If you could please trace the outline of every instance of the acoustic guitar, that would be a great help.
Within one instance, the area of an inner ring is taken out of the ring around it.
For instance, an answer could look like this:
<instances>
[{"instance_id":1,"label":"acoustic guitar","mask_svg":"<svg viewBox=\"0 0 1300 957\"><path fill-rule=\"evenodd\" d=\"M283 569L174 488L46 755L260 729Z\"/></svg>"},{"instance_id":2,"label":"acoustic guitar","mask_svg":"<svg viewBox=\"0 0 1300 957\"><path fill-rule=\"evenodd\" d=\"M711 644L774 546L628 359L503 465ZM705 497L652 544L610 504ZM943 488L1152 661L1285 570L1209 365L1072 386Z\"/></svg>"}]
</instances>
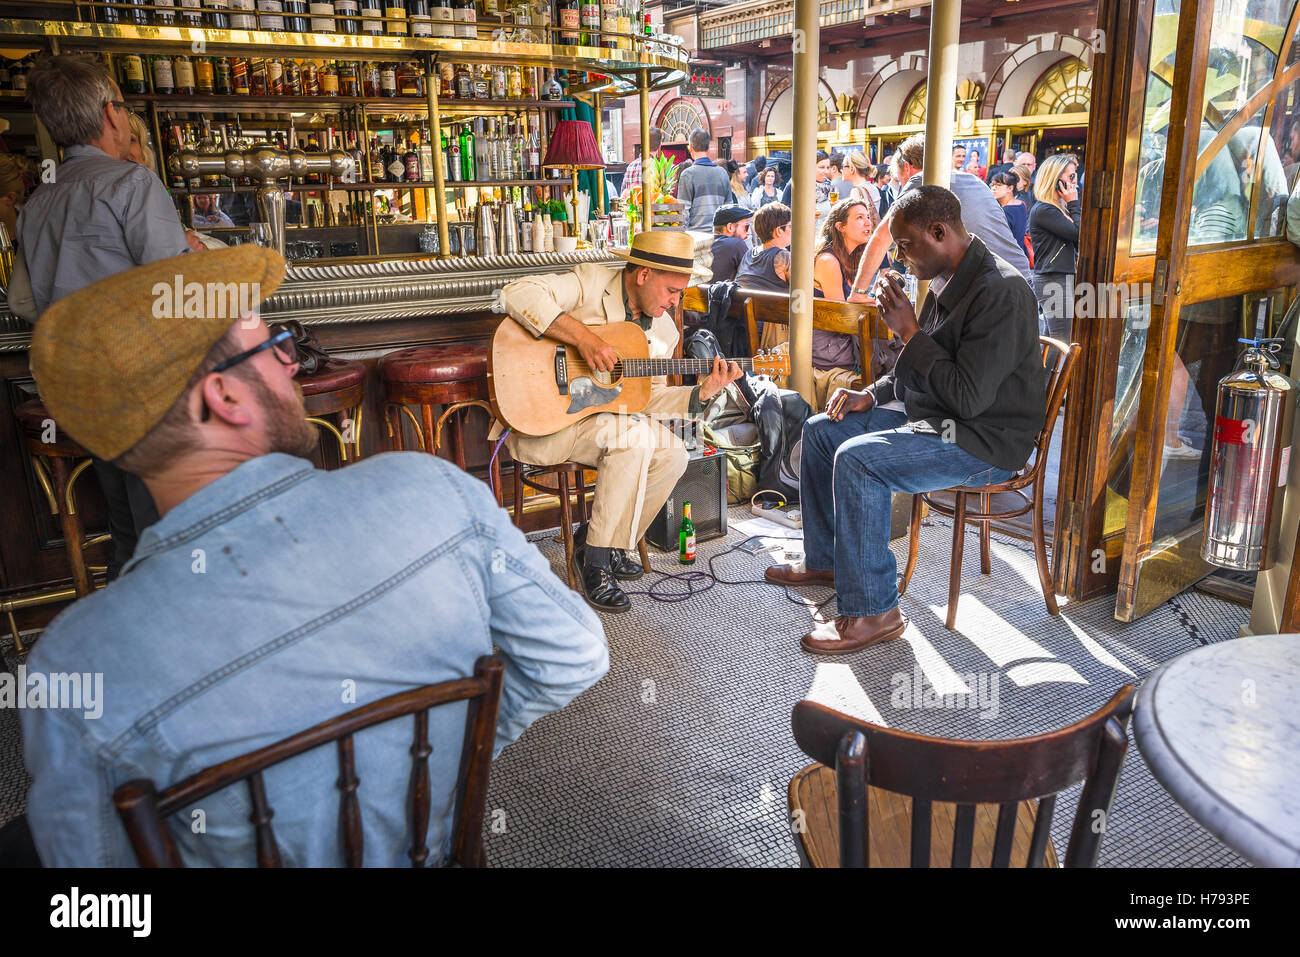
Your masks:
<instances>
[{"instance_id":1,"label":"acoustic guitar","mask_svg":"<svg viewBox=\"0 0 1300 957\"><path fill-rule=\"evenodd\" d=\"M650 358L646 333L635 323L621 322L585 327L615 349L619 359L612 373L589 370L577 349L548 338L535 338L519 324L508 319L499 323L488 358L488 389L495 415L518 433L536 436L550 435L590 416L606 412L630 414L642 411L650 399L650 377L667 375L708 374L714 365L711 359ZM789 356L773 353L749 359L733 359L744 371L775 376L789 374Z\"/></svg>"}]
</instances>

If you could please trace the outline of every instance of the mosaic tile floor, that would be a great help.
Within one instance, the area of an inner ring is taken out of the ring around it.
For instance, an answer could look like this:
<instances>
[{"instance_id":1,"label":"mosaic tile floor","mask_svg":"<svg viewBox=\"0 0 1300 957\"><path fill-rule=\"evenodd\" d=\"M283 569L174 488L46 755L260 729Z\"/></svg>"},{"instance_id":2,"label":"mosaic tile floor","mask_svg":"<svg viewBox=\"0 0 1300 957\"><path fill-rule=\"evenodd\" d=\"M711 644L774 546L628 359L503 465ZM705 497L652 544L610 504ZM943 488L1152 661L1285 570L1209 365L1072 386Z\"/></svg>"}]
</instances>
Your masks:
<instances>
[{"instance_id":1,"label":"mosaic tile floor","mask_svg":"<svg viewBox=\"0 0 1300 957\"><path fill-rule=\"evenodd\" d=\"M1064 725L1098 708L1124 682L1138 682L1161 661L1208 642L1232 638L1247 610L1192 592L1177 597L1135 625L1115 622L1111 595L1083 604L1063 603L1059 620L1046 615L1028 543L994 536L992 577L979 576L972 531L956 633L943 628L951 527L938 520L923 529L919 566L902 608L914 623L902 639L836 659L807 655L797 645L826 590L784 593L766 584L722 585L671 605L635 595L631 614L604 617L612 658L610 674L567 708L538 722L495 762L488 802L486 853L494 866L798 866L786 823L786 786L793 773L808 762L790 736L790 710L804 696L895 727L953 737L995 738L1031 734ZM1100 861L1111 866L1244 866L1244 862L1191 820L1152 778L1135 747L1129 750ZM0 712L0 826L24 810L26 782L15 715ZM985 692L975 708L903 708L901 688L918 680L916 668L943 690L962 674ZM713 571L730 580L757 580L771 558L734 552L716 560ZM735 526L750 516L733 508L729 538L701 544L695 571L748 536ZM1063 795L1052 831L1058 849L1066 845L1077 791ZM561 571L561 546L544 533L534 540ZM678 572L674 555L651 552L653 566ZM894 543L895 555L903 557L906 543Z\"/></svg>"}]
</instances>

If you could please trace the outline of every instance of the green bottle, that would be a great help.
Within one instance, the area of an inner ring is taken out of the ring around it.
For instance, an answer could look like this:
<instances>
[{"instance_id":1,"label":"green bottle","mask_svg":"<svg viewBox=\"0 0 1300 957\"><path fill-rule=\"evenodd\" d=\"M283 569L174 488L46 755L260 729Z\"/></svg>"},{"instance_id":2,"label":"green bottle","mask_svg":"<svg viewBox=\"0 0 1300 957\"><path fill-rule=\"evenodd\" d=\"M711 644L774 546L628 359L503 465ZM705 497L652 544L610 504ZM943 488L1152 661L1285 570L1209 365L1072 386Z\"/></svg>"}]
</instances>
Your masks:
<instances>
[{"instance_id":1,"label":"green bottle","mask_svg":"<svg viewBox=\"0 0 1300 957\"><path fill-rule=\"evenodd\" d=\"M474 154L474 138L469 126L465 124L462 128L459 138L460 152L460 158L462 166L462 180L467 181L476 181Z\"/></svg>"},{"instance_id":2,"label":"green bottle","mask_svg":"<svg viewBox=\"0 0 1300 957\"><path fill-rule=\"evenodd\" d=\"M693 564L695 560L696 543L695 534L695 527L691 518L691 502L685 502L683 517L679 532L679 564Z\"/></svg>"}]
</instances>

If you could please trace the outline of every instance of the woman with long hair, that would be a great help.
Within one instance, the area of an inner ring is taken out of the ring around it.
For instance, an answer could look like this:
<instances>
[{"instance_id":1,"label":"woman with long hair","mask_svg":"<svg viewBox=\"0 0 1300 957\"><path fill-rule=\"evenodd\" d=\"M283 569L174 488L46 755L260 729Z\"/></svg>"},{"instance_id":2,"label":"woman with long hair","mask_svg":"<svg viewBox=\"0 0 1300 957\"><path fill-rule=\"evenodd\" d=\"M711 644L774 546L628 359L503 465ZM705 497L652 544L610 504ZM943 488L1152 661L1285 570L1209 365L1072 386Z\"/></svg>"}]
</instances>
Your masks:
<instances>
[{"instance_id":1,"label":"woman with long hair","mask_svg":"<svg viewBox=\"0 0 1300 957\"><path fill-rule=\"evenodd\" d=\"M1078 158L1072 154L1055 154L1046 158L1039 167L1033 191L1036 202L1029 214L1029 229L1035 257L1033 287L1051 336L1069 342L1072 333L1073 287L1081 209L1077 184Z\"/></svg>"},{"instance_id":2,"label":"woman with long hair","mask_svg":"<svg viewBox=\"0 0 1300 957\"><path fill-rule=\"evenodd\" d=\"M734 202L747 208L753 208L750 193L744 188L744 168L733 159L728 159L719 164L728 175L730 180L730 186Z\"/></svg>"},{"instance_id":3,"label":"woman with long hair","mask_svg":"<svg viewBox=\"0 0 1300 957\"><path fill-rule=\"evenodd\" d=\"M852 291L852 281L867 243L879 222L878 213L871 204L857 199L845 199L834 205L822 223L818 250L814 263L814 296L831 300L847 301ZM813 330L813 364L815 368L855 370L862 361L857 337L845 334Z\"/></svg>"},{"instance_id":4,"label":"woman with long hair","mask_svg":"<svg viewBox=\"0 0 1300 957\"><path fill-rule=\"evenodd\" d=\"M868 204L878 210L880 203L880 192L875 183L875 169L862 152L855 152L848 155L842 169L843 178L850 187L850 191L839 199L853 199Z\"/></svg>"},{"instance_id":5,"label":"woman with long hair","mask_svg":"<svg viewBox=\"0 0 1300 957\"><path fill-rule=\"evenodd\" d=\"M761 176L760 185L755 188L752 194L750 205L756 210L769 203L780 201L780 178L776 166L767 166Z\"/></svg>"},{"instance_id":6,"label":"woman with long hair","mask_svg":"<svg viewBox=\"0 0 1300 957\"><path fill-rule=\"evenodd\" d=\"M1028 257L1029 253L1025 239L1027 233L1029 211L1024 202L1015 195L1020 182L1018 177L1010 170L993 175L990 186L994 197L1002 208L1012 234Z\"/></svg>"},{"instance_id":7,"label":"woman with long hair","mask_svg":"<svg viewBox=\"0 0 1300 957\"><path fill-rule=\"evenodd\" d=\"M5 226L9 238L12 242L17 234L17 226L18 212L25 201L34 182L34 165L24 157L16 154L0 154L0 222Z\"/></svg>"}]
</instances>

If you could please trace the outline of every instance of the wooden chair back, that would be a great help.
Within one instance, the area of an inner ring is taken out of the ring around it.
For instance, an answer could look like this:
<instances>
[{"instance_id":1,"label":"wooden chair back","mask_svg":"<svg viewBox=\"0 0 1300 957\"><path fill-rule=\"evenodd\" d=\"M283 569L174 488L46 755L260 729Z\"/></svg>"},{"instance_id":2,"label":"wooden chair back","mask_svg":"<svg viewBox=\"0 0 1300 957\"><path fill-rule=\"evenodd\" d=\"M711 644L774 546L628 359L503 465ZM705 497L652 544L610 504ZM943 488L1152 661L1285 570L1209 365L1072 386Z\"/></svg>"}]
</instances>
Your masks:
<instances>
[{"instance_id":1,"label":"wooden chair back","mask_svg":"<svg viewBox=\"0 0 1300 957\"><path fill-rule=\"evenodd\" d=\"M1003 740L951 740L910 733L861 721L806 699L795 706L791 720L796 741L805 754L836 771L839 808L840 867L863 867L869 859L869 839L867 790L870 786L912 797L911 866L929 866L932 802L957 803L951 866L970 867L976 804L999 804L992 866L1009 866L1019 803L1038 798L1038 808L1028 856L1029 866L1040 866L1048 843L1057 793L1086 780L1075 814L1065 862L1066 867L1094 866L1127 748L1126 729L1133 705L1134 687L1126 684L1098 711L1065 728L1037 736Z\"/></svg>"},{"instance_id":2,"label":"wooden chair back","mask_svg":"<svg viewBox=\"0 0 1300 957\"><path fill-rule=\"evenodd\" d=\"M886 339L892 335L871 304L863 303L839 302L822 299L814 299L813 329L857 336L860 342L861 354L874 364L873 339ZM758 322L788 326L790 296L785 293L737 287L732 297L730 315L745 318L751 350L757 349L759 341ZM708 286L693 286L686 290L681 300L682 310L694 312L708 312ZM873 381L879 370L872 368L869 381Z\"/></svg>"},{"instance_id":3,"label":"wooden chair back","mask_svg":"<svg viewBox=\"0 0 1300 957\"><path fill-rule=\"evenodd\" d=\"M158 792L153 781L141 778L126 782L114 792L114 802L141 867L184 867L181 856L167 829L165 818L237 782L246 780L254 810L250 818L255 829L258 867L280 867L282 858L270 823L274 812L265 793L263 771L315 748L336 742L338 752L339 821L346 867L361 867L363 862L363 832L352 736L366 728L414 714L414 728L409 792L412 845L408 853L413 867L424 867L428 856L427 835L431 804L428 758L432 751L428 737L428 709L460 701L468 701L465 734L456 788L449 866L483 866L482 825L503 675L503 661L492 655L477 659L473 676L429 685L385 697L275 743L202 770Z\"/></svg>"},{"instance_id":4,"label":"wooden chair back","mask_svg":"<svg viewBox=\"0 0 1300 957\"><path fill-rule=\"evenodd\" d=\"M1039 336L1043 360L1048 373L1044 424L1036 439L1030 462L1022 473L1023 482L1017 483L1024 485L1039 481L1044 471L1055 424L1063 407L1075 366L1082 349L1080 343L1069 343L1046 336Z\"/></svg>"}]
</instances>

